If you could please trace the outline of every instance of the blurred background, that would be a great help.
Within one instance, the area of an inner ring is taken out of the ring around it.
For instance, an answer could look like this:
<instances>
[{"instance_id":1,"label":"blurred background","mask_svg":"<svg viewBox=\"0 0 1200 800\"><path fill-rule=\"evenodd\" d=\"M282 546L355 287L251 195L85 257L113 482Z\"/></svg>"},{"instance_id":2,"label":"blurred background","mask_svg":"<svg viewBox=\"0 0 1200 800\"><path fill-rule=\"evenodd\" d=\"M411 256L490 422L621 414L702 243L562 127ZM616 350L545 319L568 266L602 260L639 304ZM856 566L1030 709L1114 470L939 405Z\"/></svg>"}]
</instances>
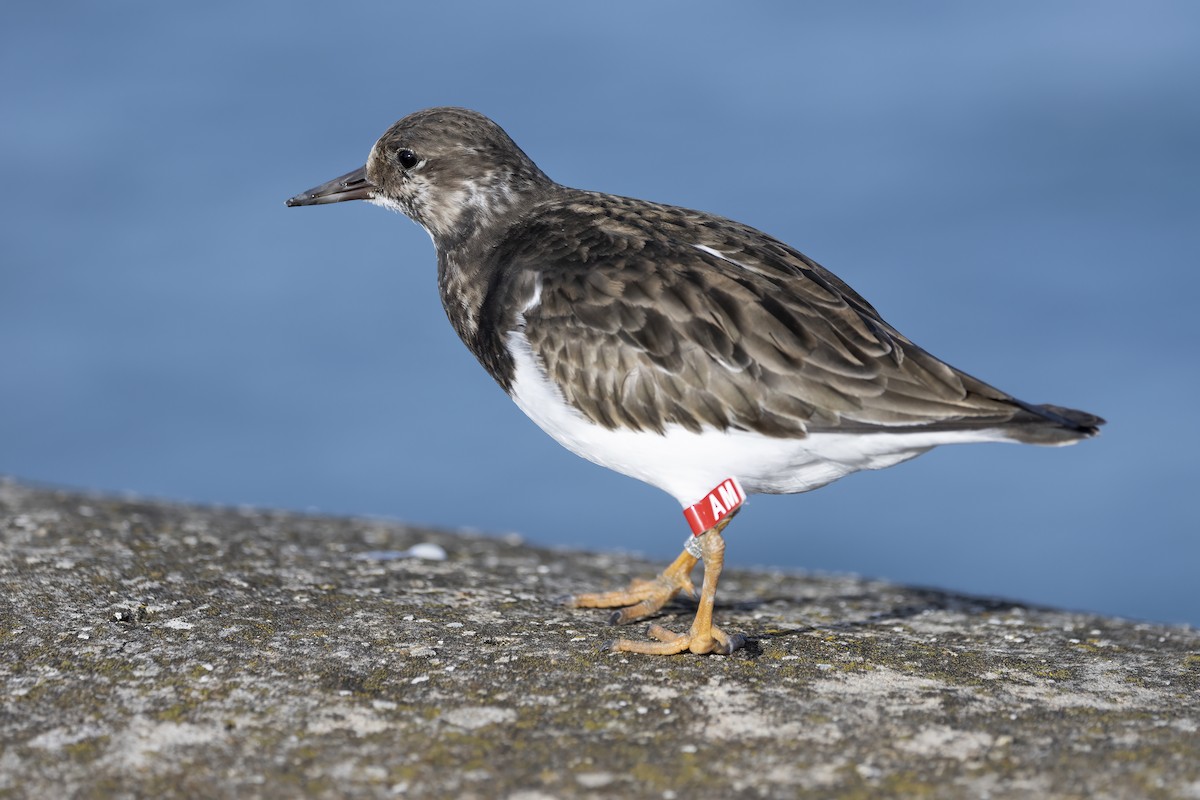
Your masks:
<instances>
[{"instance_id":1,"label":"blurred background","mask_svg":"<svg viewBox=\"0 0 1200 800\"><path fill-rule=\"evenodd\" d=\"M569 455L522 416L456 339L439 305L430 239L407 219L361 203L288 210L285 198L362 164L374 140L395 119L428 105L466 105L494 117L550 176L566 184L704 209L749 223L792 244L845 278L902 331L941 358L1027 400L1080 407L1109 418L1102 437L1065 450L985 445L942 449L891 470L854 476L807 496L756 497L728 535L730 564L839 571L1144 619L1200 624L1200 530L1196 509L1200 379L1195 299L1200 288L1200 6L1190 2L928 3L717 3L697 2L296 4L25 3L8 7L0 34L0 473L28 481L170 499L385 517L452 528L519 532L535 542L674 557L688 530L669 496Z\"/></svg>"}]
</instances>

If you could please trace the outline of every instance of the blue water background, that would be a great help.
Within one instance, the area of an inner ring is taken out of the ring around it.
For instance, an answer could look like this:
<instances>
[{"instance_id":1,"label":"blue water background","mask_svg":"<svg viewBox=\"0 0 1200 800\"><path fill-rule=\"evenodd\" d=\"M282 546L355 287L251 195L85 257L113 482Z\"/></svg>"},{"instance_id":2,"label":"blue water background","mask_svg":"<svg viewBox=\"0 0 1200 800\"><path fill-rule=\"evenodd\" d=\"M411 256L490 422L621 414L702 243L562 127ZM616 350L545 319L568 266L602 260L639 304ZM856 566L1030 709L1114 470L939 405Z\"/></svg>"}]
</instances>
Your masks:
<instances>
[{"instance_id":1,"label":"blue water background","mask_svg":"<svg viewBox=\"0 0 1200 800\"><path fill-rule=\"evenodd\" d=\"M6 9L0 36L0 474L61 485L183 500L384 516L448 527L520 532L536 542L673 556L687 533L676 503L663 493L569 455L522 416L457 341L439 306L429 237L405 219L361 203L288 210L284 198L360 165L374 140L394 119L427 105L462 104L494 116L553 178L573 185L704 209L749 223L790 242L849 281L906 334L942 358L1028 400L1083 407L1111 420L1102 437L1066 450L993 445L942 449L889 471L857 475L807 496L757 497L728 533L730 563L840 571L1153 620L1200 624L1200 525L1197 521L1200 372L1200 4L1155 2L847 3L21 3Z\"/></svg>"}]
</instances>

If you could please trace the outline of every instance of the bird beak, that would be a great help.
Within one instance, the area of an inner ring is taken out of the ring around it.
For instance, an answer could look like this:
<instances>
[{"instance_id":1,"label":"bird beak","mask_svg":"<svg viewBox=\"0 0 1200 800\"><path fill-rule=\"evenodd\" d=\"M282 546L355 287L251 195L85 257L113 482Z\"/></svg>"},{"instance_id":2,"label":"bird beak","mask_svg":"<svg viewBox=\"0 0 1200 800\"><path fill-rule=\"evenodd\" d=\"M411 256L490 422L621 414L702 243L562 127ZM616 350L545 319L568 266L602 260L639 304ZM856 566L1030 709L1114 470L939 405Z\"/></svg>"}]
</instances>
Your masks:
<instances>
[{"instance_id":1,"label":"bird beak","mask_svg":"<svg viewBox=\"0 0 1200 800\"><path fill-rule=\"evenodd\" d=\"M301 193L287 200L286 206L299 206L325 204L351 200L368 200L373 198L376 187L366 176L365 166Z\"/></svg>"}]
</instances>

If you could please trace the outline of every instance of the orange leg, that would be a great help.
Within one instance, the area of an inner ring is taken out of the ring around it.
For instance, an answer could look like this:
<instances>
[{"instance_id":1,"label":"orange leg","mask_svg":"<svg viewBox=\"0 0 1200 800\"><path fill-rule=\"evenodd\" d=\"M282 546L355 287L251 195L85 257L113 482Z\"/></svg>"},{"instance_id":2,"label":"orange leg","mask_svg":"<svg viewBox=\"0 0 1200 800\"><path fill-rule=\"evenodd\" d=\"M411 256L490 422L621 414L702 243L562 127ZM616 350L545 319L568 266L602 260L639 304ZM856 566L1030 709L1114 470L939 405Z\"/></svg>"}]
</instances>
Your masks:
<instances>
[{"instance_id":1,"label":"orange leg","mask_svg":"<svg viewBox=\"0 0 1200 800\"><path fill-rule=\"evenodd\" d=\"M712 613L717 585L723 565L725 544L721 533L732 517L727 517L699 537L704 567L704 577L696 616L688 633L674 633L658 625L652 625L648 632L655 642L616 639L609 647L615 651L666 655L688 651L699 654L712 653L729 654L745 645L746 639L740 634L728 635L712 624ZM635 603L613 614L613 623L626 622L656 611L683 587L694 593L689 574L697 559L686 551L655 581L636 581L628 591L576 596L570 604L576 607L608 607Z\"/></svg>"}]
</instances>

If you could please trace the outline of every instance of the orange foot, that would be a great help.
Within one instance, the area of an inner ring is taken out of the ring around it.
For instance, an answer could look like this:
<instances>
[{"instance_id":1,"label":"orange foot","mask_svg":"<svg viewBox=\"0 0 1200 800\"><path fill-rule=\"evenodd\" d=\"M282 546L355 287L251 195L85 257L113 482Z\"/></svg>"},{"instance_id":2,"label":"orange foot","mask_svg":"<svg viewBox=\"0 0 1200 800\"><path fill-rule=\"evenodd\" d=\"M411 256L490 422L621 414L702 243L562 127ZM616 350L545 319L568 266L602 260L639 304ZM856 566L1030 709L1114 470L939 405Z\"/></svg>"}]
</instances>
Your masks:
<instances>
[{"instance_id":1,"label":"orange foot","mask_svg":"<svg viewBox=\"0 0 1200 800\"><path fill-rule=\"evenodd\" d=\"M647 632L656 642L621 639L614 640L607 645L608 649L619 652L630 652L654 655L671 655L687 651L697 654L714 653L724 655L729 655L746 644L746 637L741 634L728 635L712 624L710 615L707 631L698 631L695 622L688 633L675 633L655 624L650 626Z\"/></svg>"},{"instance_id":2,"label":"orange foot","mask_svg":"<svg viewBox=\"0 0 1200 800\"><path fill-rule=\"evenodd\" d=\"M615 608L625 606L613 612L610 618L610 624L624 624L653 615L682 590L691 598L696 598L696 591L689 575L699 559L685 551L654 580L634 579L627 589L609 592L581 594L566 599L565 605L576 608Z\"/></svg>"},{"instance_id":3,"label":"orange foot","mask_svg":"<svg viewBox=\"0 0 1200 800\"><path fill-rule=\"evenodd\" d=\"M704 566L704 577L697 613L688 633L674 633L658 625L651 625L647 633L656 641L641 641L617 639L607 645L609 650L647 654L669 655L688 651L699 654L715 653L728 655L746 644L746 638L740 634L728 635L711 623L717 583L722 569L725 544L721 532L729 522L727 518L699 537ZM653 614L681 590L696 594L689 575L698 559L685 550L656 580L636 580L624 591L579 595L569 599L566 604L572 607L604 607L627 606L613 613L610 621L614 624L621 624Z\"/></svg>"}]
</instances>

